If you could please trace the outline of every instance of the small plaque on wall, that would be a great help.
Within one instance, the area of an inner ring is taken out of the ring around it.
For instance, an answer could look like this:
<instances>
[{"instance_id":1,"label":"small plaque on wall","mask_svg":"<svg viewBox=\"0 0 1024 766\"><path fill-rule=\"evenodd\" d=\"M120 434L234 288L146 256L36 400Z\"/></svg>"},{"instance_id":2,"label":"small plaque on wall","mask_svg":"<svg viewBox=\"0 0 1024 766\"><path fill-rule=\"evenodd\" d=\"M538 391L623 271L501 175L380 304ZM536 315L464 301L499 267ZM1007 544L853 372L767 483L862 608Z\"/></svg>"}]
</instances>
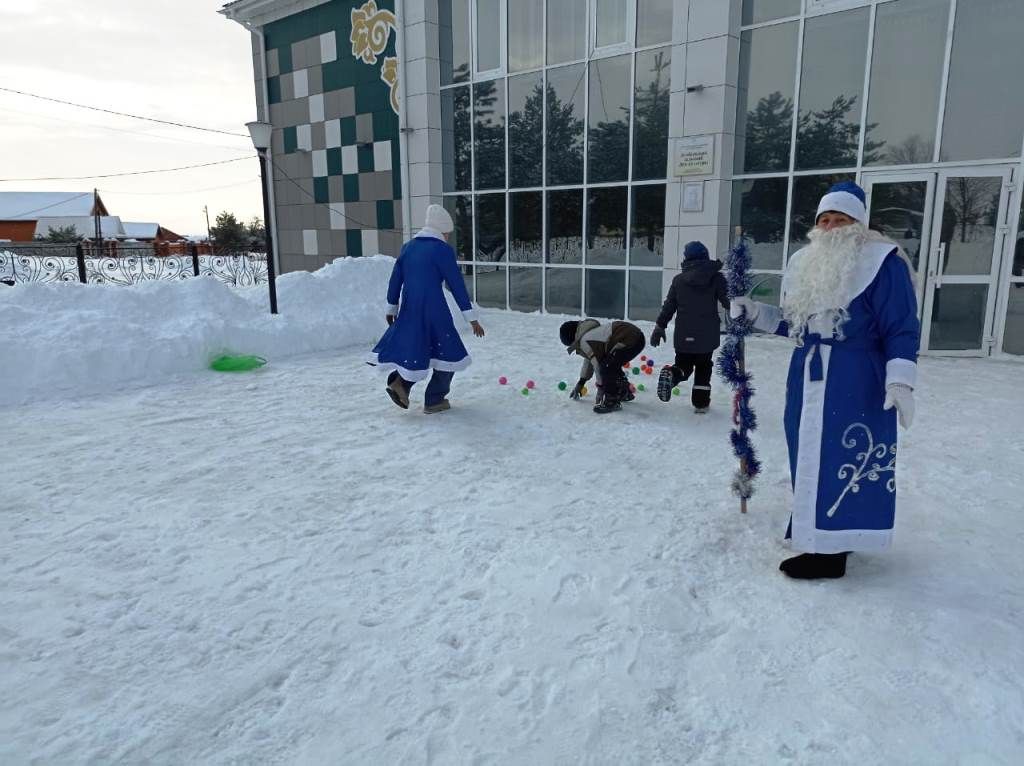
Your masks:
<instances>
[{"instance_id":1,"label":"small plaque on wall","mask_svg":"<svg viewBox=\"0 0 1024 766\"><path fill-rule=\"evenodd\" d=\"M704 184L703 180L696 182L687 182L683 184L682 205L682 211L687 212L701 212L703 208Z\"/></svg>"},{"instance_id":2,"label":"small plaque on wall","mask_svg":"<svg viewBox=\"0 0 1024 766\"><path fill-rule=\"evenodd\" d=\"M714 173L714 161L715 141L713 135L682 138L676 139L675 176L710 175Z\"/></svg>"}]
</instances>

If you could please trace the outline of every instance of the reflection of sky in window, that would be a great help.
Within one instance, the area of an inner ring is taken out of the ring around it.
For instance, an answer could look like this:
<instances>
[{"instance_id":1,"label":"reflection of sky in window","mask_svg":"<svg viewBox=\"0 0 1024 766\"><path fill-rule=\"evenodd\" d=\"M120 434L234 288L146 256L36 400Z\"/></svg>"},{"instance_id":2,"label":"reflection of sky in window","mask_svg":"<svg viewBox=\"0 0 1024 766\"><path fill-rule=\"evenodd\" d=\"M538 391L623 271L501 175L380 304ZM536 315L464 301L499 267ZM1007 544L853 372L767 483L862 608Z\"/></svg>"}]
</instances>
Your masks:
<instances>
[{"instance_id":1,"label":"reflection of sky in window","mask_svg":"<svg viewBox=\"0 0 1024 766\"><path fill-rule=\"evenodd\" d=\"M878 6L876 22L867 124L878 123L868 136L868 140L886 142L875 153L881 162L896 164L931 162L938 110L948 17L948 4L931 0L900 0ZM869 157L865 156L865 163L872 164Z\"/></svg>"},{"instance_id":2,"label":"reflection of sky in window","mask_svg":"<svg viewBox=\"0 0 1024 766\"><path fill-rule=\"evenodd\" d=\"M737 138L736 150L738 167L741 172L756 172L788 169L791 118L782 114L776 115L783 120L778 145L768 146L747 145L745 138L748 132L747 113L756 111L758 102L777 92L791 106L795 91L796 77L796 56L799 28L797 23L788 23L742 33L741 68L738 87Z\"/></svg>"}]
</instances>

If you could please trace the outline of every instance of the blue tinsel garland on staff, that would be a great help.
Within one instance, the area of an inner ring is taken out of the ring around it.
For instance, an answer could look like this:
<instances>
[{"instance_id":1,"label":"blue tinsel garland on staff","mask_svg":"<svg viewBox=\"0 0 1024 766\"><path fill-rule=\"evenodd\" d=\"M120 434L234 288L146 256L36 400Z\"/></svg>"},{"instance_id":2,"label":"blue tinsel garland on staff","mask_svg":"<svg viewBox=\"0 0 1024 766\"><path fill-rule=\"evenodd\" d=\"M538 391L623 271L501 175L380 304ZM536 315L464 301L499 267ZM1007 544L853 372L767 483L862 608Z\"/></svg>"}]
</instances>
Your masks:
<instances>
[{"instance_id":1,"label":"blue tinsel garland on staff","mask_svg":"<svg viewBox=\"0 0 1024 766\"><path fill-rule=\"evenodd\" d=\"M744 369L744 339L753 329L750 321L745 316L737 319L730 319L727 326L727 336L718 357L717 368L720 375L730 384L734 391L734 427L730 434L732 449L741 464L734 477L732 487L733 493L744 500L749 499L754 493L753 480L760 472L761 466L748 434L757 429L757 417L750 403L754 392L751 374ZM748 272L751 264L751 255L744 238L740 237L731 250L724 270L730 299L746 295L751 288L751 278Z\"/></svg>"}]
</instances>

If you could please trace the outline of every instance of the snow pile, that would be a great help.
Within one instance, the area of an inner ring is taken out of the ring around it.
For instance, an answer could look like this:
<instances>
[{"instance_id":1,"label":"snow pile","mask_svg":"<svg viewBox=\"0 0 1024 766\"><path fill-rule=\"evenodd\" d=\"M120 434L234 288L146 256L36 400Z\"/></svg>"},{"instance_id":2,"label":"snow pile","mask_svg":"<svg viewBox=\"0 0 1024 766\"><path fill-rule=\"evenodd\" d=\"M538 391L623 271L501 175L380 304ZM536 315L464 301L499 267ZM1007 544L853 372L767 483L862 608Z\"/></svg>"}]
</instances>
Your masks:
<instances>
[{"instance_id":1,"label":"snow pile","mask_svg":"<svg viewBox=\"0 0 1024 766\"><path fill-rule=\"evenodd\" d=\"M386 284L394 261L389 256L338 259L314 273L292 272L277 278L280 315L269 314L266 284L238 291L212 278L192 278L180 281L146 281L130 287L71 283L28 283L0 291L0 324L4 334L4 364L0 379L0 406L64 396L91 394L122 386L155 384L174 376L204 370L213 357L222 353L258 354L272 360L295 354L327 351L373 341L383 332Z\"/></svg>"}]
</instances>

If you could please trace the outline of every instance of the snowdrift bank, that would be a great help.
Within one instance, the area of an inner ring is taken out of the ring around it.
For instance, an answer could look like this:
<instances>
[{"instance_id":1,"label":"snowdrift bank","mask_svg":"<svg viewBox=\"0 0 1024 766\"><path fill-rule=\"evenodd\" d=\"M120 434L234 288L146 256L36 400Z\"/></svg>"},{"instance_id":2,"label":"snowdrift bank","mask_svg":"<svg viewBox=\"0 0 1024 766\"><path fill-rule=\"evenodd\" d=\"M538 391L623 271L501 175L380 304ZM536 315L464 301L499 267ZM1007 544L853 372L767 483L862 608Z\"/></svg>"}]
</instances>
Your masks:
<instances>
[{"instance_id":1,"label":"snowdrift bank","mask_svg":"<svg viewBox=\"0 0 1024 766\"><path fill-rule=\"evenodd\" d=\"M124 386L155 384L172 376L204 370L213 356L227 352L259 354L273 361L290 355L331 350L374 341L383 332L386 284L394 261L391 257L381 255L365 258L340 258L314 273L292 272L277 278L280 315L269 314L266 285L238 291L212 278L144 282L131 287L69 283L30 283L0 290L0 326L3 336L0 370L0 406L29 401L94 393Z\"/></svg>"}]
</instances>

